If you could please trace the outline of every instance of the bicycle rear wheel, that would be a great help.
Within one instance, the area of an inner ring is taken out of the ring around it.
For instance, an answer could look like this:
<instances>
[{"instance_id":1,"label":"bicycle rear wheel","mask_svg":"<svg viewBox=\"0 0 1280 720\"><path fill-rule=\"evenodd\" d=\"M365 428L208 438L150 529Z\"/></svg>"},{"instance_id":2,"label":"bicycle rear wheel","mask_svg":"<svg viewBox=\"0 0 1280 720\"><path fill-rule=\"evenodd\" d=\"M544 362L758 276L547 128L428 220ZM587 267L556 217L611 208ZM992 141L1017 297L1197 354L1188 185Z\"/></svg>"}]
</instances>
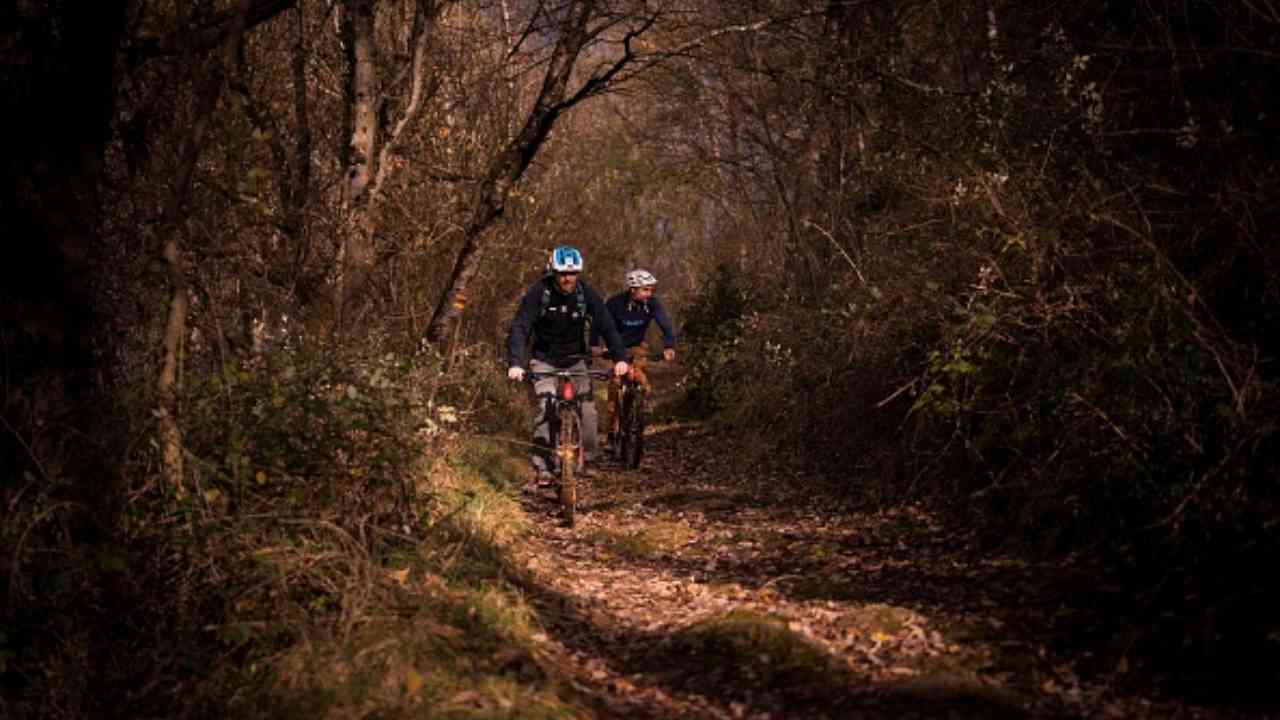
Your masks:
<instances>
[{"instance_id":1,"label":"bicycle rear wheel","mask_svg":"<svg viewBox=\"0 0 1280 720\"><path fill-rule=\"evenodd\" d=\"M645 421L645 406L643 390L637 387L627 393L623 406L623 418L621 430L621 457L624 468L634 469L639 467L643 453Z\"/></svg>"},{"instance_id":2,"label":"bicycle rear wheel","mask_svg":"<svg viewBox=\"0 0 1280 720\"><path fill-rule=\"evenodd\" d=\"M581 431L579 418L573 407L567 406L560 410L557 450L560 469L560 498L564 520L571 527L575 521L577 495L576 484L578 471L581 467L582 454Z\"/></svg>"}]
</instances>

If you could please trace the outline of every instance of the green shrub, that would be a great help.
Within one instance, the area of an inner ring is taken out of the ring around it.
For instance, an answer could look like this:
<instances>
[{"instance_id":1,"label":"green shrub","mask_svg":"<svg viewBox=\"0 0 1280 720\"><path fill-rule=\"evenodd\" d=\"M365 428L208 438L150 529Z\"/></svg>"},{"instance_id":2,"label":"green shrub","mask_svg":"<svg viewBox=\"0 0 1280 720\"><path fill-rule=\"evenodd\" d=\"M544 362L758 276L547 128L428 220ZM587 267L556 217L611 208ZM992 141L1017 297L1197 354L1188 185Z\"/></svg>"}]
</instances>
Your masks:
<instances>
[{"instance_id":1,"label":"green shrub","mask_svg":"<svg viewBox=\"0 0 1280 720\"><path fill-rule=\"evenodd\" d=\"M687 407L697 415L706 417L725 407L732 390L736 359L741 350L744 318L752 297L745 285L739 271L727 263L721 263L715 270L708 282L703 285L687 309L684 327L685 355L688 372L685 382Z\"/></svg>"}]
</instances>

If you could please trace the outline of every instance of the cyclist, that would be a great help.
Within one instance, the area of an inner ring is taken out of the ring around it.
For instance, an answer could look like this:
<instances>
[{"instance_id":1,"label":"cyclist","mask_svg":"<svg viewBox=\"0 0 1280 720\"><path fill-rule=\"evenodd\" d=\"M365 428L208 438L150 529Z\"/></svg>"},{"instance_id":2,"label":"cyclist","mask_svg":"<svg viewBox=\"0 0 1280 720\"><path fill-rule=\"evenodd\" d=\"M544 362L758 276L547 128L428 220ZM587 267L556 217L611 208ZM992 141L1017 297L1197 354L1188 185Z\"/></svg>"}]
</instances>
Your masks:
<instances>
[{"instance_id":1,"label":"cyclist","mask_svg":"<svg viewBox=\"0 0 1280 720\"><path fill-rule=\"evenodd\" d=\"M675 336L671 320L662 303L653 295L658 281L650 271L638 268L625 273L625 290L609 298L605 304L619 329L622 340L632 360L633 378L641 382L646 391L652 389L644 371L649 350L645 338L651 321L656 321L663 337L663 360L669 362L675 359ZM621 387L621 375L616 374L608 386L607 418L608 444L611 449L616 448L617 433L619 429L619 403ZM603 354L598 335L593 329L591 338L592 354L598 356Z\"/></svg>"},{"instance_id":2,"label":"cyclist","mask_svg":"<svg viewBox=\"0 0 1280 720\"><path fill-rule=\"evenodd\" d=\"M524 380L526 352L531 342L532 348L527 368L537 375L567 368L583 374L574 380L576 394L582 398L582 432L585 457L589 462L598 451L597 412L592 398L584 338L587 319L591 319L593 334L604 336L615 363L614 376L627 374L629 367L625 359L625 349L612 317L598 293L579 277L583 269L583 257L576 248L562 244L553 250L547 264L547 273L524 294L512 321L507 341L508 378L513 381ZM537 380L534 385L536 410L531 461L540 484L552 482L554 466L551 455L551 422L554 411L555 378L549 377Z\"/></svg>"}]
</instances>

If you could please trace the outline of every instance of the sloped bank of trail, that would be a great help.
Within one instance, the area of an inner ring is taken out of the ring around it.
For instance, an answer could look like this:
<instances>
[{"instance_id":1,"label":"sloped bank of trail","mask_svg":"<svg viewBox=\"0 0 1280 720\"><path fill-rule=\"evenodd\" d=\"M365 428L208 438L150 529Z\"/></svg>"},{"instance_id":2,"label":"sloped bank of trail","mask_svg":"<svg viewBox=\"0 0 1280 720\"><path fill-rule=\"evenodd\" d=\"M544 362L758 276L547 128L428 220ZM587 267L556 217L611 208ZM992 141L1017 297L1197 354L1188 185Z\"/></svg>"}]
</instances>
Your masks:
<instances>
[{"instance_id":1,"label":"sloped bank of trail","mask_svg":"<svg viewBox=\"0 0 1280 720\"><path fill-rule=\"evenodd\" d=\"M972 551L961 533L915 507L868 513L804 491L804 483L762 471L735 474L724 445L703 426L668 424L650 428L644 462L636 471L605 465L586 484L576 527L561 527L551 492L525 492L524 504L538 528L517 553L529 576L527 592L547 626L552 663L599 718L744 718L1231 717L1244 715L1148 698L1123 686L1123 668L1097 673L1088 647L1055 648L1074 610L1059 598L1095 590L1054 567L1040 567Z\"/></svg>"}]
</instances>

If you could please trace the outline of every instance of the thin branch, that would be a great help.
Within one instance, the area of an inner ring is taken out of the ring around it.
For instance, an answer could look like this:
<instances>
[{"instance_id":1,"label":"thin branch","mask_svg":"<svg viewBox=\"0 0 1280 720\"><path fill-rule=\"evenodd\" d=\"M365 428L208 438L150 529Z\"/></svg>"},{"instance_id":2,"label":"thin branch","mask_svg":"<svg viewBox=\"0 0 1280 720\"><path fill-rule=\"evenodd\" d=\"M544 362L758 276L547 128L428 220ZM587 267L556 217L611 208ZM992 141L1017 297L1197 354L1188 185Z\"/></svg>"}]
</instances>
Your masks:
<instances>
[{"instance_id":1,"label":"thin branch","mask_svg":"<svg viewBox=\"0 0 1280 720\"><path fill-rule=\"evenodd\" d=\"M428 8L428 0L417 0L412 34L413 50L411 65L410 96L399 120L380 148L377 171L371 191L375 196L380 195L390 171L392 155L406 129L418 118L426 97L432 97L442 82L437 77L432 84L430 90L426 90L426 61L430 35L430 21L434 19L440 7Z\"/></svg>"},{"instance_id":2,"label":"thin branch","mask_svg":"<svg viewBox=\"0 0 1280 720\"><path fill-rule=\"evenodd\" d=\"M639 28L628 31L623 38L623 53L618 59L614 61L604 73L598 75L594 73L579 89L573 96L557 105L557 111L569 108L587 98L598 94L606 88L616 75L637 57L631 46L632 40L648 30L656 21L656 16L649 16Z\"/></svg>"},{"instance_id":3,"label":"thin branch","mask_svg":"<svg viewBox=\"0 0 1280 720\"><path fill-rule=\"evenodd\" d=\"M1190 504L1200 493L1207 484L1227 467L1230 462L1234 459L1241 449L1251 441L1252 437L1247 437L1237 444L1208 472L1203 475L1191 490L1168 515L1162 519L1139 529L1143 532L1159 528L1170 524L1183 515Z\"/></svg>"},{"instance_id":4,"label":"thin branch","mask_svg":"<svg viewBox=\"0 0 1280 720\"><path fill-rule=\"evenodd\" d=\"M1232 46L1220 46L1180 48L1175 46L1136 46L1101 43L1089 47L1105 50L1131 51L1135 52L1163 54L1169 53L1178 54L1235 54L1252 55L1270 59L1280 58L1280 52L1251 48Z\"/></svg>"},{"instance_id":5,"label":"thin branch","mask_svg":"<svg viewBox=\"0 0 1280 720\"><path fill-rule=\"evenodd\" d=\"M18 607L17 598L21 584L19 572L21 564L21 553L28 536L33 529L48 516L62 509L74 507L84 507L71 501L63 501L54 504L39 513L23 531L14 547L13 558L11 562L9 586L9 607Z\"/></svg>"},{"instance_id":6,"label":"thin branch","mask_svg":"<svg viewBox=\"0 0 1280 720\"><path fill-rule=\"evenodd\" d=\"M1134 440L1103 410L1087 400L1077 392L1073 391L1069 395L1069 397L1087 408L1095 414L1107 425L1113 430L1119 438L1135 452L1141 455L1147 455L1147 449L1142 447L1139 443Z\"/></svg>"},{"instance_id":7,"label":"thin branch","mask_svg":"<svg viewBox=\"0 0 1280 720\"><path fill-rule=\"evenodd\" d=\"M803 224L808 227L817 230L830 240L830 241L847 261L865 287L867 281L861 272L858 266L846 250L836 239L831 233L824 228L805 218Z\"/></svg>"},{"instance_id":8,"label":"thin branch","mask_svg":"<svg viewBox=\"0 0 1280 720\"><path fill-rule=\"evenodd\" d=\"M50 477L46 471L43 464L31 447L1 413L0 416L0 421L27 453L41 475L46 481L50 481Z\"/></svg>"},{"instance_id":9,"label":"thin branch","mask_svg":"<svg viewBox=\"0 0 1280 720\"><path fill-rule=\"evenodd\" d=\"M882 408L904 392L916 386L918 380L913 380L894 391L891 395L880 401L874 406L876 409Z\"/></svg>"}]
</instances>

